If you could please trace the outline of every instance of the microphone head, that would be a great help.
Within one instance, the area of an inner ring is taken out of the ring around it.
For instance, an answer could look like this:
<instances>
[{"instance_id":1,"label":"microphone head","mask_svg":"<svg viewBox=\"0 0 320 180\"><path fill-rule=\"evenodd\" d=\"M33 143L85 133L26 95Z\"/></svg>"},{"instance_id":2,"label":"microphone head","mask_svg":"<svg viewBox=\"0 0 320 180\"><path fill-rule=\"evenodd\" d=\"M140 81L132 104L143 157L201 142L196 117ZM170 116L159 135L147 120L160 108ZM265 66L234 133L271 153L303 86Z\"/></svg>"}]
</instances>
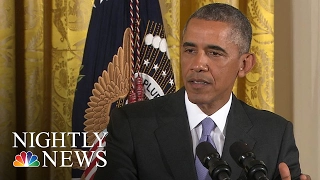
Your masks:
<instances>
[{"instance_id":1,"label":"microphone head","mask_svg":"<svg viewBox=\"0 0 320 180\"><path fill-rule=\"evenodd\" d=\"M242 160L248 156L253 156L253 153L252 155L251 150L247 144L241 141L237 141L230 146L229 151L232 158L236 161L239 166L242 166Z\"/></svg>"},{"instance_id":2,"label":"microphone head","mask_svg":"<svg viewBox=\"0 0 320 180\"><path fill-rule=\"evenodd\" d=\"M220 159L220 156L216 149L208 142L200 142L196 148L196 153L199 159L203 165L204 166L209 170L209 174L212 179L219 179L230 180L231 170L230 166L224 161Z\"/></svg>"},{"instance_id":3,"label":"microphone head","mask_svg":"<svg viewBox=\"0 0 320 180\"><path fill-rule=\"evenodd\" d=\"M247 178L250 179L269 179L266 177L267 173L267 168L263 161L257 160L255 159L255 155L246 143L239 141L232 144L229 149L230 154L236 163L245 170Z\"/></svg>"},{"instance_id":4,"label":"microphone head","mask_svg":"<svg viewBox=\"0 0 320 180\"><path fill-rule=\"evenodd\" d=\"M196 154L203 165L204 164L206 166L205 164L207 157L214 155L217 158L219 158L219 154L215 148L213 147L211 143L207 142L201 142L201 144L200 142L196 148Z\"/></svg>"}]
</instances>

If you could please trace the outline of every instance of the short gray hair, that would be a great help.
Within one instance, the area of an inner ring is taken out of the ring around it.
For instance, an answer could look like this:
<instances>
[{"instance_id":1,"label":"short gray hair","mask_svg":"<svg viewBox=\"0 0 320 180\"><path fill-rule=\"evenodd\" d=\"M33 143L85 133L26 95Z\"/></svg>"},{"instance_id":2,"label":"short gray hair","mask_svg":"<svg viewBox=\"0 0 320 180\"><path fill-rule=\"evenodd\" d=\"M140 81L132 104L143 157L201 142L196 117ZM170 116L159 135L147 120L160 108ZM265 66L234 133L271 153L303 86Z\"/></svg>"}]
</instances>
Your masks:
<instances>
[{"instance_id":1,"label":"short gray hair","mask_svg":"<svg viewBox=\"0 0 320 180\"><path fill-rule=\"evenodd\" d=\"M204 6L199 9L190 16L184 28L183 33L184 34L190 20L194 18L206 20L211 21L215 21L224 22L229 24L232 26L231 37L232 41L239 46L239 53L241 54L249 52L252 36L252 29L251 25L249 21L243 13L237 9L232 6L227 4L217 3L213 3Z\"/></svg>"}]
</instances>

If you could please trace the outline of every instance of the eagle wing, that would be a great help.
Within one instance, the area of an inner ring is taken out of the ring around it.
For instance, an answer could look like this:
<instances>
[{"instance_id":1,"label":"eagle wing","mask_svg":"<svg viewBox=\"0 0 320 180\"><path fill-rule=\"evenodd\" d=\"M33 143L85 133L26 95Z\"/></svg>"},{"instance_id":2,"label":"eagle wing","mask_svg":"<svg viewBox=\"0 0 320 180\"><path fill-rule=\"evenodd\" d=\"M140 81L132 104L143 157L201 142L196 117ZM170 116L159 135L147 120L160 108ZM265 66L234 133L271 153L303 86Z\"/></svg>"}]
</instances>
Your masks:
<instances>
[{"instance_id":1,"label":"eagle wing","mask_svg":"<svg viewBox=\"0 0 320 180\"><path fill-rule=\"evenodd\" d=\"M93 144L96 138L93 132L100 132L106 128L109 122L110 116L109 115L112 103L113 103L122 98L123 100L128 95L130 87L130 30L131 29L127 28L124 33L123 40L123 46L118 48L117 54L113 56L113 60L108 64L108 68L102 72L102 76L99 76L98 81L94 84L94 88L92 91L92 95L89 99L88 106L89 106L85 111L85 116L86 121L84 123L85 127L84 130L88 132L87 137L87 141L89 145Z\"/></svg>"}]
</instances>

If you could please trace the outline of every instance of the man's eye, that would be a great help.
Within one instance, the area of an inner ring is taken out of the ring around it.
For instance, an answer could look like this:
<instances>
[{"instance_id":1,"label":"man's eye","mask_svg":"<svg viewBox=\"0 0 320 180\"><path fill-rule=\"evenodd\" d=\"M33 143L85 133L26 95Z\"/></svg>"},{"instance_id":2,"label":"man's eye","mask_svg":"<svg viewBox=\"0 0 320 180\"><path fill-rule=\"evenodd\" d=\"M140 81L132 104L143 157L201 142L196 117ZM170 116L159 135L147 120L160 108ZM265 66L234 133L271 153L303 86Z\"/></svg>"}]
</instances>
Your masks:
<instances>
[{"instance_id":1,"label":"man's eye","mask_svg":"<svg viewBox=\"0 0 320 180\"><path fill-rule=\"evenodd\" d=\"M184 51L187 53L195 53L195 50L186 48Z\"/></svg>"},{"instance_id":2,"label":"man's eye","mask_svg":"<svg viewBox=\"0 0 320 180\"><path fill-rule=\"evenodd\" d=\"M215 56L221 56L222 54L218 52L212 51L208 52L208 55Z\"/></svg>"}]
</instances>

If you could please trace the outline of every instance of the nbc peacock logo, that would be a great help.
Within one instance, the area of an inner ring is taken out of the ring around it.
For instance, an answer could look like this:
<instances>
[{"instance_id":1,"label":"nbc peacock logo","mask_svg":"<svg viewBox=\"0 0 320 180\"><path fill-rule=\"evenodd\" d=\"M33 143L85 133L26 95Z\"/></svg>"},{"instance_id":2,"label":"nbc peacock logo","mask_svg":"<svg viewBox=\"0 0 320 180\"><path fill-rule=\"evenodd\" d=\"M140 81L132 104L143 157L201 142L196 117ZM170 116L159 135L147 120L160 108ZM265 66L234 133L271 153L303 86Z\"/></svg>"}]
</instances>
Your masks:
<instances>
[{"instance_id":1,"label":"nbc peacock logo","mask_svg":"<svg viewBox=\"0 0 320 180\"><path fill-rule=\"evenodd\" d=\"M40 163L38 160L38 156L36 155L32 155L34 154L30 151L27 152L23 151L21 153L15 156L15 161L13 162L13 166L16 167L39 167Z\"/></svg>"}]
</instances>

